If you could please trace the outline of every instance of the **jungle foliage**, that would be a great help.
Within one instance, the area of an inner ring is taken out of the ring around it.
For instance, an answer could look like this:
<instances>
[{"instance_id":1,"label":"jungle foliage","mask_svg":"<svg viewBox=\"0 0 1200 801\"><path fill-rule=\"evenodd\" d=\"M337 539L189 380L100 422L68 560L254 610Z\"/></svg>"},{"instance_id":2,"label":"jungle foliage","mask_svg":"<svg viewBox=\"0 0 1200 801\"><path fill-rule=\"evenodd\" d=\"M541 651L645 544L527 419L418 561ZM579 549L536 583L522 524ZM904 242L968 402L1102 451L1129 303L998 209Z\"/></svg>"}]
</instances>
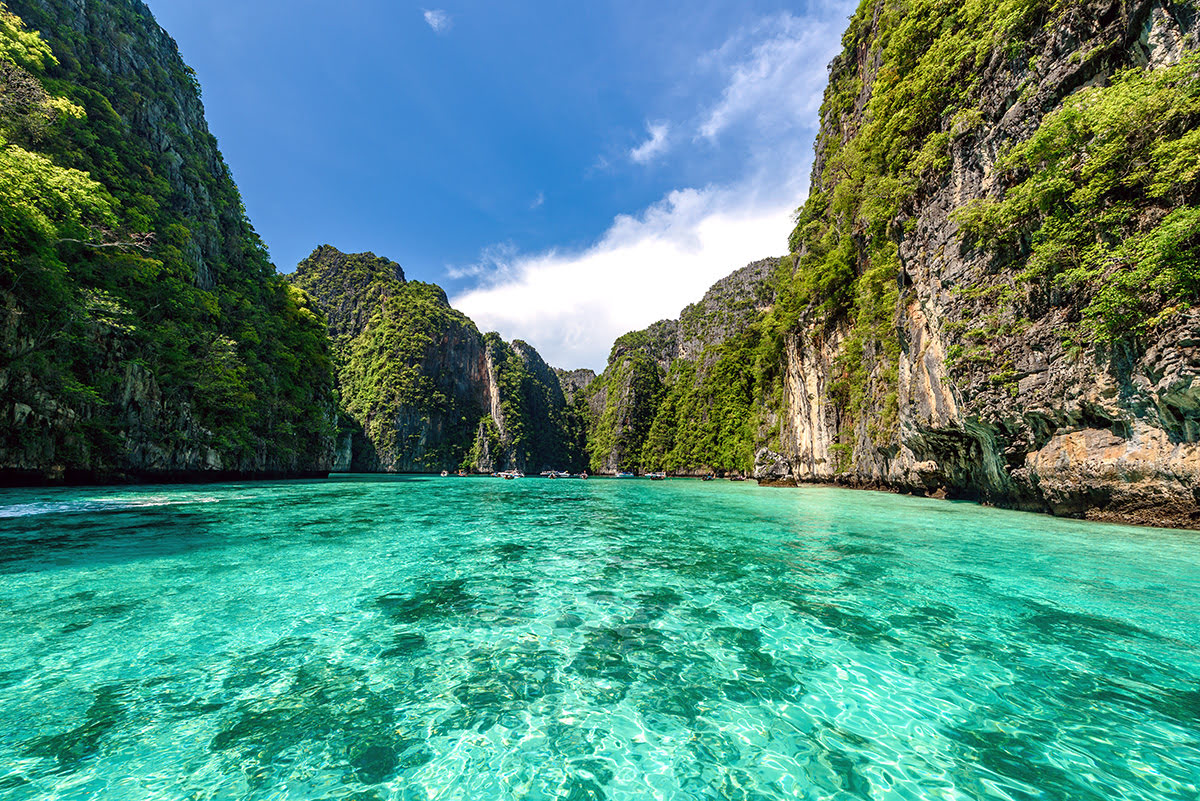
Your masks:
<instances>
[{"instance_id":1,"label":"jungle foliage","mask_svg":"<svg viewBox=\"0 0 1200 801\"><path fill-rule=\"evenodd\" d=\"M405 280L400 265L370 253L346 254L324 244L300 264L290 280L328 312L343 412L371 445L372 457L363 466L406 471L431 471L460 468L474 470L487 463L490 469L581 469L585 462L578 432L583 426L577 405L568 405L556 374L526 342L505 343L496 333L481 335L471 320L451 307L443 290L432 284ZM493 419L490 401L494 376L500 425ZM484 371L490 362L493 376Z\"/></svg>"},{"instance_id":2,"label":"jungle foliage","mask_svg":"<svg viewBox=\"0 0 1200 801\"><path fill-rule=\"evenodd\" d=\"M584 425L583 410L579 404L568 404L557 376L530 345L519 340L507 345L495 332L485 335L485 342L495 367L505 439L500 445L506 464L496 465L501 468L522 466L527 470L582 470L587 464L579 434Z\"/></svg>"},{"instance_id":3,"label":"jungle foliage","mask_svg":"<svg viewBox=\"0 0 1200 801\"><path fill-rule=\"evenodd\" d=\"M1200 55L1194 54L1175 65L1157 70L1129 69L1114 76L1107 85L1086 88L1067 99L1062 108L1047 116L1033 136L1010 150L997 164L998 171L1014 177L1003 198L977 201L959 214L966 234L978 245L1022 261L1022 281L1085 288L1091 298L1083 311L1094 335L1108 341L1148 334L1157 324L1200 301Z\"/></svg>"},{"instance_id":4,"label":"jungle foliage","mask_svg":"<svg viewBox=\"0 0 1200 801\"><path fill-rule=\"evenodd\" d=\"M611 457L622 470L689 472L751 472L758 447L778 444L778 414L782 405L782 375L785 341L795 301L792 288L793 260L780 259L764 279L753 283L741 293L721 298L719 303L698 303L685 309L677 325L659 324L621 336L614 345L606 372L589 387L591 395L604 403L590 424L588 444L593 470L600 471ZM699 351L682 358L677 352L679 337L699 343Z\"/></svg>"},{"instance_id":5,"label":"jungle foliage","mask_svg":"<svg viewBox=\"0 0 1200 801\"><path fill-rule=\"evenodd\" d=\"M899 246L914 199L945 176L951 165L951 141L969 134L984 121L977 109L986 68L998 52L1013 63L1029 58L1024 48L1032 33L1065 4L1064 0L924 0L863 0L843 37L844 52L835 60L821 112L823 136L818 140L818 172L809 198L800 210L788 245L797 258L785 328L799 327L801 319L822 320L827 329L848 321L851 334L841 347L831 396L852 420L869 421L870 438L883 447L896 436L896 392L900 346L895 321L899 302ZM853 435L854 424L842 427L847 436Z\"/></svg>"},{"instance_id":6,"label":"jungle foliage","mask_svg":"<svg viewBox=\"0 0 1200 801\"><path fill-rule=\"evenodd\" d=\"M55 458L81 470L122 468L128 430L121 396L131 374L148 375L160 392L163 412L142 435L168 446L180 440L185 420L209 439L190 445L217 448L226 464L301 470L325 453L332 430L332 369L324 321L310 302L278 276L246 216L236 189L210 135L201 128L186 134L173 122L181 93L199 104L195 80L176 54L138 75L107 74L93 54L119 46L99 33L83 35L36 2L0 4L0 307L3 311L0 369L8 375L0 399L5 408L24 407L49 421L70 421ZM152 18L127 4L98 3L88 11L126 32L124 45L137 48L139 31L158 30ZM4 447L19 454L27 438L47 435L6 426ZM168 153L150 141L150 129L159 122L173 149ZM212 207L199 209L193 196L202 190Z\"/></svg>"},{"instance_id":7,"label":"jungle foliage","mask_svg":"<svg viewBox=\"0 0 1200 801\"><path fill-rule=\"evenodd\" d=\"M1042 66L1030 44L1069 13L1088 14L1074 0L862 0L843 37L843 52L833 63L823 105L813 187L788 241L792 259L780 267L770 308L735 336L713 344L695 359L674 361L650 380L646 362L620 353L636 347L658 358L652 329L618 339L608 371L595 385L608 393L592 428L592 453L619 452L623 466L683 470L701 467L745 469L756 447L772 444L778 433L775 414L782 406L780 373L789 336L807 336L816 347L836 336L834 373L827 390L843 421L835 451L849 455L862 435L884 450L898 437L899 312L902 282L899 245L910 231L917 204L943 183L952 165L952 149L976 136L987 122L985 93L1000 74L1022 76L1020 103L1034 96ZM1008 186L1004 197L974 204L958 215L969 245L989 249L1025 283L1056 284L1083 291L1085 317L1100 340L1136 336L1197 301L1200 284L1200 215L1199 62L1194 54L1172 68L1128 70L1068 97L1061 108L1047 115L1033 136L1012 146L995 167ZM1100 47L1074 56L1076 63L1102 64L1107 51Z\"/></svg>"},{"instance_id":8,"label":"jungle foliage","mask_svg":"<svg viewBox=\"0 0 1200 801\"><path fill-rule=\"evenodd\" d=\"M783 327L808 330L817 339L836 326L850 331L840 346L831 396L850 423L841 427L847 449L861 432L883 449L897 437L900 266L898 245L909 231L916 204L947 177L955 144L974 136L985 123L984 90L1000 73L1024 76L1019 103L1034 97L1043 69L1030 44L1069 13L1090 14L1070 0L863 0L843 38L844 52L834 62L824 102L813 192L798 213L789 248L797 257L792 306ZM1077 92L1046 117L1033 137L1012 147L995 168L1011 182L1004 199L978 202L959 213L967 244L988 249L1019 274L1018 281L1067 284L1086 291L1086 316L1096 337L1110 339L1139 335L1195 300L1197 289L1197 61L1194 56L1170 69L1133 69L1116 75L1106 84ZM1104 64L1105 47L1077 54L1074 61Z\"/></svg>"}]
</instances>

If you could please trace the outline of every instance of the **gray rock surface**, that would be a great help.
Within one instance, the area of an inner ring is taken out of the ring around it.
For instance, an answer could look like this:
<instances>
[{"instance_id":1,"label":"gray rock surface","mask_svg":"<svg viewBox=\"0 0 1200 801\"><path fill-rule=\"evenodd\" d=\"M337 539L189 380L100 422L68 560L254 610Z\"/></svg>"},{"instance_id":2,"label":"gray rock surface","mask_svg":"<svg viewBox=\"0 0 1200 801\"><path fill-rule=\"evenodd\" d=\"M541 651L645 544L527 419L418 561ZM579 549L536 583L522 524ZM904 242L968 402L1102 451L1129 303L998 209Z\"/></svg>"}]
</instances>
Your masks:
<instances>
[{"instance_id":1,"label":"gray rock surface","mask_svg":"<svg viewBox=\"0 0 1200 801\"><path fill-rule=\"evenodd\" d=\"M1197 44L1197 11L1182 5L1143 0L1114 11L1101 2L1031 42L1038 69L992 63L981 78L986 86L983 127L953 141L950 179L917 203L899 241L903 288L895 315L901 346L897 393L897 434L881 446L868 431L882 416L884 377L873 372L874 406L872 414L851 424L829 391L848 326L813 318L789 339L786 360L784 453L760 453L759 472L778 482L829 482L975 500L1009 507L1102 520L1195 528L1200 524L1200 313L1183 313L1153 341L1129 349L1083 345L1079 307L1071 299L1029 295L1017 309L999 309L986 289L1015 286L1013 271L997 271L988 254L964 248L952 211L997 191L996 157L1005 147L1028 136L1047 112L1078 88L1096 83L1121 66L1172 64ZM985 322L989 327L986 359L952 360L952 349L981 344L964 334ZM863 77L863 92L868 94L877 64L863 52L857 62L838 60L832 69L853 71ZM1108 59L1072 58L1098 47L1108 48ZM779 455L790 465L786 476L779 476ZM848 135L826 125L822 137ZM1030 322L1016 326L1018 312Z\"/></svg>"}]
</instances>

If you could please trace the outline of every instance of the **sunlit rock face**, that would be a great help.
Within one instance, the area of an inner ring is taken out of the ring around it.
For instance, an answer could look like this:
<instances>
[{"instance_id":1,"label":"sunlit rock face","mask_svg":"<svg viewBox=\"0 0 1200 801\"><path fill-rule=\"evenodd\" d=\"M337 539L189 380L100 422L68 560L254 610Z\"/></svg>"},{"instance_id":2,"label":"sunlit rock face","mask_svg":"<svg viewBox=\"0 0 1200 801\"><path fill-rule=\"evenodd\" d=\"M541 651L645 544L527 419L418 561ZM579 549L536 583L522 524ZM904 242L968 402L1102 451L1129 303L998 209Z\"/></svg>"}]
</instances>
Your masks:
<instances>
[{"instance_id":1,"label":"sunlit rock face","mask_svg":"<svg viewBox=\"0 0 1200 801\"><path fill-rule=\"evenodd\" d=\"M776 481L831 482L980 500L998 505L1106 520L1195 527L1200 519L1200 315L1194 312L1169 313L1145 336L1100 345L1086 335L1086 307L1100 284L1078 285L1028 279L1029 239L1004 252L976 245L965 235L959 212L979 198L999 199L1015 179L999 166L1004 153L1032 136L1045 119L1082 88L1103 86L1124 68L1164 70L1197 50L1197 14L1181 3L1139 2L1124 6L1098 2L1035 29L1017 59L998 53L984 59L978 74L978 117L969 125L946 118L948 168L941 178L922 185L887 231L898 257L898 296L883 338L865 340L863 396L857 409L837 389L845 374L848 343L862 344L849 319L810 314L792 335L786 348L784 430L780 453L764 453L759 475ZM860 100L847 111L825 111L812 192L836 193L841 179L830 164L865 124L864 109L878 86L879 53L873 46L880 18L866 9L858 46L834 60L830 86L861 82ZM1170 208L1134 207L1133 227L1154 225ZM896 355L885 354L881 341L895 342ZM782 477L779 456L791 466Z\"/></svg>"}]
</instances>

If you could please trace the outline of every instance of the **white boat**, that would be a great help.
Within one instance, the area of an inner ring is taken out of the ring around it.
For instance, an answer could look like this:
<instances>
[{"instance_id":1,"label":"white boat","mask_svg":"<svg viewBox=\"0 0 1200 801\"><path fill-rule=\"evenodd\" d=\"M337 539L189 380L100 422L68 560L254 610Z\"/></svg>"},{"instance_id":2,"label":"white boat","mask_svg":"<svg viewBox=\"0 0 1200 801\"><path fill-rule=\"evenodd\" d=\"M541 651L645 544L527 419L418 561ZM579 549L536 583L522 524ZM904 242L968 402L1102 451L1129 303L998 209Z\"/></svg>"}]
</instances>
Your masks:
<instances>
[{"instance_id":1,"label":"white boat","mask_svg":"<svg viewBox=\"0 0 1200 801\"><path fill-rule=\"evenodd\" d=\"M616 476L618 478L636 478L635 474L630 472L618 472Z\"/></svg>"},{"instance_id":2,"label":"white boat","mask_svg":"<svg viewBox=\"0 0 1200 801\"><path fill-rule=\"evenodd\" d=\"M660 471L647 474L646 477L652 480L664 480L668 477L665 472Z\"/></svg>"}]
</instances>

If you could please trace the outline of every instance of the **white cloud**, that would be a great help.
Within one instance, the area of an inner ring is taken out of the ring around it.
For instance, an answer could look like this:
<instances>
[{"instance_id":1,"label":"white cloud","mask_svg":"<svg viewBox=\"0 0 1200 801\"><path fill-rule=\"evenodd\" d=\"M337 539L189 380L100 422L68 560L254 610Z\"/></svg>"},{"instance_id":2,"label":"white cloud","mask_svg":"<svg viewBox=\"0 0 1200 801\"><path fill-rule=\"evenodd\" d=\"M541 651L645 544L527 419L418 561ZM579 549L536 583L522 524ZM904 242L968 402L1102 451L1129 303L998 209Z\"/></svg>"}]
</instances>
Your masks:
<instances>
[{"instance_id":1,"label":"white cloud","mask_svg":"<svg viewBox=\"0 0 1200 801\"><path fill-rule=\"evenodd\" d=\"M449 31L452 26L453 22L452 18L449 13L443 10L427 10L423 12L426 23L432 28L435 33L441 34Z\"/></svg>"},{"instance_id":2,"label":"white cloud","mask_svg":"<svg viewBox=\"0 0 1200 801\"><path fill-rule=\"evenodd\" d=\"M647 123L647 131L649 138L645 142L631 150L629 155L632 160L639 164L646 164L665 152L669 144L668 139L671 127L666 123Z\"/></svg>"},{"instance_id":3,"label":"white cloud","mask_svg":"<svg viewBox=\"0 0 1200 801\"><path fill-rule=\"evenodd\" d=\"M476 321L482 330L498 330L506 337L530 341L550 364L566 368L584 366L602 370L615 337L666 317L675 317L684 306L699 299L712 283L753 259L785 253L793 205L791 200L770 202L729 189L677 190L636 217L619 215L599 242L580 253L517 254L513 249L490 250L477 266L452 277L494 275L485 285L454 297L452 304Z\"/></svg>"},{"instance_id":4,"label":"white cloud","mask_svg":"<svg viewBox=\"0 0 1200 801\"><path fill-rule=\"evenodd\" d=\"M535 199L531 204L530 208L535 210L542 207L545 203L545 196L543 192L539 192Z\"/></svg>"},{"instance_id":5,"label":"white cloud","mask_svg":"<svg viewBox=\"0 0 1200 801\"><path fill-rule=\"evenodd\" d=\"M748 33L744 32L707 57L710 62L726 62L727 83L719 100L705 114L698 131L702 137L712 140L733 126L746 123L761 129L789 128L812 120L819 108L827 78L827 62L832 56L844 23L843 9L839 6L837 12L824 19L800 18L785 13L768 19ZM751 46L749 54L738 53L740 42L756 35L759 39Z\"/></svg>"},{"instance_id":6,"label":"white cloud","mask_svg":"<svg viewBox=\"0 0 1200 801\"><path fill-rule=\"evenodd\" d=\"M628 154L633 161L646 164L679 139L671 131L682 127L698 132L692 144L724 159L737 158L743 179L727 185L677 189L638 214L617 216L595 244L577 252L522 253L510 244L487 249L475 266L450 271L453 278L470 277L482 282L451 301L485 330L498 330L504 337L528 340L553 366L603 368L615 337L677 315L685 305L697 301L713 282L756 259L785 253L794 210L804 199L828 61L839 48L840 29L855 0L838 0L817 19L778 15L733 35L723 47L702 57L698 68L721 75L721 88L686 124L648 124L649 139Z\"/></svg>"},{"instance_id":7,"label":"white cloud","mask_svg":"<svg viewBox=\"0 0 1200 801\"><path fill-rule=\"evenodd\" d=\"M486 279L490 286L514 279L513 266L519 259L519 253L516 245L511 242L492 244L483 250L478 261L473 264L465 266L448 266L445 271L451 280L471 279Z\"/></svg>"}]
</instances>

